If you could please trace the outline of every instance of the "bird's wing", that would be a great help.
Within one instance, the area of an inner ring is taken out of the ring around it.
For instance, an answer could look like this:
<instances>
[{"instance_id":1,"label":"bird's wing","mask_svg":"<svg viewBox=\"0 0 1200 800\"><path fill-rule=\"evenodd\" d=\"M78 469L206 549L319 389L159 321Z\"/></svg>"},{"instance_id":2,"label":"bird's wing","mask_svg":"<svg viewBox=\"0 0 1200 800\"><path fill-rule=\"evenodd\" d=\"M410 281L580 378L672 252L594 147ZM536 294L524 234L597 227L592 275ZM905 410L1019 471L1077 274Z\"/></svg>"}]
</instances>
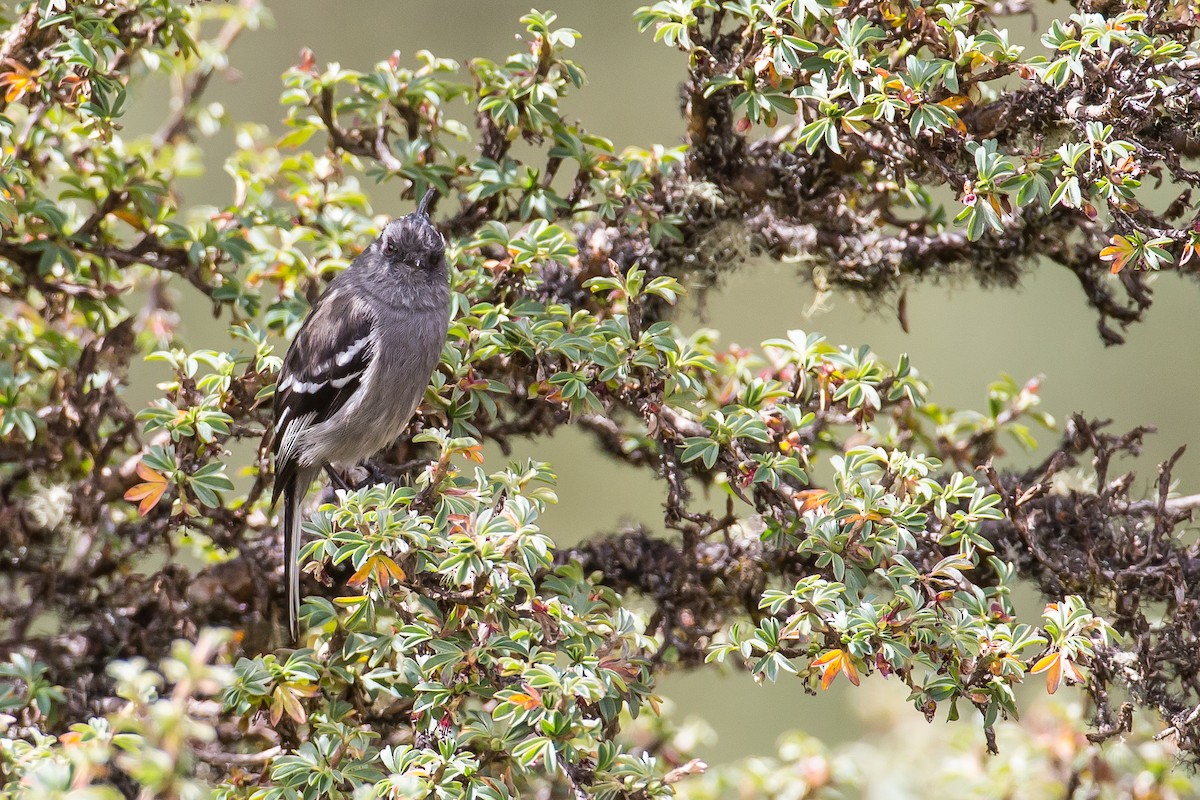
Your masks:
<instances>
[{"instance_id":1,"label":"bird's wing","mask_svg":"<svg viewBox=\"0 0 1200 800\"><path fill-rule=\"evenodd\" d=\"M295 474L297 467L297 446L302 432L331 418L344 406L358 388L375 355L374 315L367 304L343 289L333 289L319 299L302 325L287 353L277 380L274 402L275 421L272 447L275 458L275 476L272 505Z\"/></svg>"}]
</instances>

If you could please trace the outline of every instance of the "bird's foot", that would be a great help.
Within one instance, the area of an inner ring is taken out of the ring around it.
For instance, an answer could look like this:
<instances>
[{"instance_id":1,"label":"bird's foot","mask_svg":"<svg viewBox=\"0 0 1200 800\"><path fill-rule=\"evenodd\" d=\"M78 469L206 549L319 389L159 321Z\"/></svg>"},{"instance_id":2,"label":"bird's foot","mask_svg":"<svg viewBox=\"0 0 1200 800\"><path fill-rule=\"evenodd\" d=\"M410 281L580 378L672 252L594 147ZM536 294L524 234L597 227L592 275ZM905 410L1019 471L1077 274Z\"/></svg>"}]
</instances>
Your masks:
<instances>
[{"instance_id":1,"label":"bird's foot","mask_svg":"<svg viewBox=\"0 0 1200 800\"><path fill-rule=\"evenodd\" d=\"M367 477L360 483L360 487L379 484L384 484L390 486L400 486L399 479L395 476L389 475L383 471L371 461L366 461L360 465L367 471Z\"/></svg>"}]
</instances>

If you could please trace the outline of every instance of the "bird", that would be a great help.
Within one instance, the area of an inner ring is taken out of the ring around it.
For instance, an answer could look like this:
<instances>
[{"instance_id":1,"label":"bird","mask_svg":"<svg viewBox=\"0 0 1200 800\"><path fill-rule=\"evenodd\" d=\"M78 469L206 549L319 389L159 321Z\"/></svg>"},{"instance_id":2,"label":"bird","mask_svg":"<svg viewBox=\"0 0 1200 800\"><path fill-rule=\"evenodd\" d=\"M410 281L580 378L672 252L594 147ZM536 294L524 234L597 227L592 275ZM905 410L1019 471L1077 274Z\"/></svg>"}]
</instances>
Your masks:
<instances>
[{"instance_id":1,"label":"bird","mask_svg":"<svg viewBox=\"0 0 1200 800\"><path fill-rule=\"evenodd\" d=\"M310 310L288 348L277 378L274 399L273 441L274 477L271 508L283 497L283 569L286 586L288 627L292 642L298 641L300 508L312 482L323 469L340 488L348 488L337 471L351 469L392 443L399 436L415 411L437 365L448 333L451 291L444 239L430 219L428 208L437 191L429 189L413 213L390 221L375 240L332 280Z\"/></svg>"}]
</instances>

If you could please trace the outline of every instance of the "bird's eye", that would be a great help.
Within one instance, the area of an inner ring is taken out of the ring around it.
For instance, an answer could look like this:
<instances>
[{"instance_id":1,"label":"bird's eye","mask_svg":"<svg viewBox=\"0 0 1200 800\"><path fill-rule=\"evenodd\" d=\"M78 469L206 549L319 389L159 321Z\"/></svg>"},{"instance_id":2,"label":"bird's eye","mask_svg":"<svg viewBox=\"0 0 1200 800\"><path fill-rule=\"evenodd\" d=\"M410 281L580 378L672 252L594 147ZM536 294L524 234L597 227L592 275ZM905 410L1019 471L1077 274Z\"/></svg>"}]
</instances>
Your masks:
<instances>
[{"instance_id":1,"label":"bird's eye","mask_svg":"<svg viewBox=\"0 0 1200 800\"><path fill-rule=\"evenodd\" d=\"M394 255L396 251L396 247L394 243L386 242L383 247L384 253L389 256Z\"/></svg>"}]
</instances>

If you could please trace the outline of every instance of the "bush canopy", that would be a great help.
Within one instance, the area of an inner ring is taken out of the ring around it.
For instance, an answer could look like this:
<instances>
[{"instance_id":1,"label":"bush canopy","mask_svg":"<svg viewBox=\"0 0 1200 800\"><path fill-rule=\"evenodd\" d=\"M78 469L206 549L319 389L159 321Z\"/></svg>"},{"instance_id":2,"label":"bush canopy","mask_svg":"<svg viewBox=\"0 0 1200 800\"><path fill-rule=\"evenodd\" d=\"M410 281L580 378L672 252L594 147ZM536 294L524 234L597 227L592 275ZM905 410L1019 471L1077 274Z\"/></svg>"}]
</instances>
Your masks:
<instances>
[{"instance_id":1,"label":"bush canopy","mask_svg":"<svg viewBox=\"0 0 1200 800\"><path fill-rule=\"evenodd\" d=\"M905 356L895 362L785 326L756 349L733 348L676 320L678 298L708 289L756 256L804 256L815 286L888 299L916 281L964 275L987 285L1013 285L1035 264L1072 271L1110 344L1151 305L1150 271L1197 274L1200 80L1195 3L1127 0L1056 7L1038 47L1013 45L1004 24L1029 10L1026 2L664 0L632 13L646 37L683 53L680 144L616 148L561 113L562 97L585 88L584 69L569 57L579 34L545 10L520 17L521 43L504 62L381 53L367 72L322 63L306 48L283 77L279 116L237 121L203 99L234 41L270 20L260 4L37 0L0 11L8 30L0 47L0 608L0 780L11 797L425 798L756 796L838 797L869 780L871 757L854 773L837 754L802 736L786 740L777 759L705 772L653 688L666 670L732 668L813 691L886 679L906 686L917 720L972 720L995 751L1010 735L1029 772L1013 791L1069 792L1189 792L1171 761L1200 758L1200 552L1186 528L1196 498L1174 496L1169 459L1149 496L1135 496L1113 461L1139 448L1146 429L1122 433L1081 414L1064 421L1034 468L1008 465L1001 442L1055 424L1038 409L1038 381L993 383L982 412L946 408ZM279 524L268 507L270 402L283 348L323 285L371 241L384 222L363 187L409 202L432 185L453 271L453 324L437 371L408 433L378 460L397 480L324 495L305 523L303 642L282 648ZM538 521L555 496L552 465L483 456L570 425L662 491L663 519L593 534L567 550ZM1069 737L1061 781L1014 725L1022 683L1073 694L1083 707L1047 726ZM184 203L178 190L219 128L236 129L232 196L217 210ZM134 136L120 122L149 81L167 79L174 93L157 132ZM177 329L183 309L208 308L237 341L185 342ZM171 375L144 406L125 389L130 366L147 358ZM889 770L921 769L932 787L951 744ZM1043 596L1043 613L1018 619L1011 594L1026 585ZM1002 783L1003 754L978 766L981 793Z\"/></svg>"}]
</instances>

